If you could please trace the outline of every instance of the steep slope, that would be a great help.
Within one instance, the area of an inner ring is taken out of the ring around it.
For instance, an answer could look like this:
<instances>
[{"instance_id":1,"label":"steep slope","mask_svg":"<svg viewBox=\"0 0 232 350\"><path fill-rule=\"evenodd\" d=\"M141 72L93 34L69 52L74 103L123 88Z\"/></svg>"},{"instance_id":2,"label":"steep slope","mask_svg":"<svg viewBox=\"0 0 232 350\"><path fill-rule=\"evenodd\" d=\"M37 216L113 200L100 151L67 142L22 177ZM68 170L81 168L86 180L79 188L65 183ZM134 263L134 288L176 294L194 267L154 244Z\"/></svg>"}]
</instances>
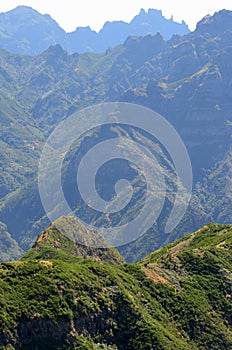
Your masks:
<instances>
[{"instance_id":1,"label":"steep slope","mask_svg":"<svg viewBox=\"0 0 232 350\"><path fill-rule=\"evenodd\" d=\"M217 162L215 166L207 171L203 181L197 185L196 191L196 195L199 200L199 202L202 207L210 220L214 220L219 223L232 222L231 208L232 206L232 186L231 182L232 170L232 150L230 146L224 157L221 161Z\"/></svg>"},{"instance_id":2,"label":"steep slope","mask_svg":"<svg viewBox=\"0 0 232 350\"><path fill-rule=\"evenodd\" d=\"M173 19L166 19L162 14L162 12L154 9L149 9L147 12L142 9L138 15L134 17L130 23L126 23L122 21L106 22L101 30L97 33L88 27L82 28L77 28L74 32L67 34L70 42L70 46L69 50L72 52L87 52L91 51L96 52L104 52L109 50L113 47L122 43L130 36L139 36L154 35L159 32L166 40L170 39L173 35L183 35L189 33L189 29L185 22L179 23L174 22Z\"/></svg>"},{"instance_id":3,"label":"steep slope","mask_svg":"<svg viewBox=\"0 0 232 350\"><path fill-rule=\"evenodd\" d=\"M0 199L10 192L16 189L34 176L40 148L43 138L43 133L38 129L35 121L31 119L29 112L27 111L13 98L9 94L1 92L0 95L0 116L1 120L0 141L0 164L1 168L0 179Z\"/></svg>"},{"instance_id":4,"label":"steep slope","mask_svg":"<svg viewBox=\"0 0 232 350\"><path fill-rule=\"evenodd\" d=\"M9 348L16 349L103 349L142 350L159 349L220 350L232 348L231 296L232 292L232 263L231 256L232 226L211 224L177 242L150 255L139 264L110 265L76 257L65 261L62 249L48 259L32 260L28 257L14 263L1 263L0 268L1 283L0 312L1 323L0 328L1 349ZM67 251L67 245L62 247Z\"/></svg>"},{"instance_id":5,"label":"steep slope","mask_svg":"<svg viewBox=\"0 0 232 350\"><path fill-rule=\"evenodd\" d=\"M16 242L7 231L7 229L6 225L1 222L0 223L0 260L3 261L13 261L18 259L22 256L23 252L23 251Z\"/></svg>"},{"instance_id":6,"label":"steep slope","mask_svg":"<svg viewBox=\"0 0 232 350\"><path fill-rule=\"evenodd\" d=\"M50 225L50 227L42 233L39 236L31 249L23 256L22 260L29 259L48 259L56 257L61 258L60 251L67 259L74 256L88 258L106 263L117 264L124 263L123 259L115 248L109 246L101 235L95 230L91 228L87 228L79 221L73 217L60 217L57 221Z\"/></svg>"},{"instance_id":7,"label":"steep slope","mask_svg":"<svg viewBox=\"0 0 232 350\"><path fill-rule=\"evenodd\" d=\"M218 12L213 17L209 15L206 16L197 24L196 31L198 34L202 35L206 34L211 37L215 37L219 35L220 35L221 32L224 32L228 30L228 27L231 27L232 16L231 11L227 10L223 10Z\"/></svg>"},{"instance_id":8,"label":"steep slope","mask_svg":"<svg viewBox=\"0 0 232 350\"><path fill-rule=\"evenodd\" d=\"M145 105L160 113L169 120L182 137L190 154L194 176L194 191L196 196L179 227L169 237L164 232L163 227L172 206L175 194L173 185L175 177L175 166L156 139L152 141L137 131L110 128L99 133L93 133L91 141L88 134L83 141L82 155L93 145L112 136L123 135L148 147L163 166L167 182L170 186L166 205L158 222L147 235L128 246L120 248L124 256L130 261L140 259L153 250L172 240L196 229L207 222L219 220L221 196L217 186L209 187L209 191L216 191L213 195L213 201L217 210L210 212L210 198L212 193L203 200L198 190L204 182L205 169L212 169L216 162L222 162L231 144L231 71L232 24L229 11L220 11L200 24L195 32L184 36L176 36L166 42L161 35L138 37L129 37L124 43L105 53L68 54L58 45L51 47L36 57L14 55L2 49L0 53L0 80L2 95L3 109L14 104L7 115L8 131L3 127L5 133L9 132L13 136L9 140L12 154L5 145L0 150L0 156L7 171L3 171L1 181L4 184L0 206L0 219L7 227L7 231L20 247L26 250L32 245L37 235L49 225L41 204L36 179L36 163L39 159L39 150L42 144L35 131L39 130L42 135L40 140L45 140L56 125L74 112L84 107L107 101L124 101ZM142 185L139 177L123 163L116 162L103 169L99 185L101 194L109 199L114 195L114 185L123 173L135 185ZM69 153L65 162L64 177L68 175L64 188L66 196L74 210L79 210L94 223L100 217L91 216L84 206L80 206L80 197L74 196L78 192L71 185L76 185L77 153ZM142 203L141 196L136 200L136 194L126 211L114 217L114 222L119 223L136 214ZM23 130L18 131L18 115L13 111L17 108L24 117L23 122L30 126L27 136L29 145L25 148ZM230 222L230 200L225 202L223 221ZM216 173L215 182L222 182L225 173L222 166ZM16 162L16 156L19 163L11 169L10 165ZM217 24L224 18L223 27Z\"/></svg>"},{"instance_id":9,"label":"steep slope","mask_svg":"<svg viewBox=\"0 0 232 350\"><path fill-rule=\"evenodd\" d=\"M29 7L25 6L18 6L18 7L8 12L0 14L0 30L1 36L0 43L0 47L12 52L22 54L35 55L40 53L45 50L51 45L59 43L66 48L66 34L52 18L48 15L43 15Z\"/></svg>"},{"instance_id":10,"label":"steep slope","mask_svg":"<svg viewBox=\"0 0 232 350\"><path fill-rule=\"evenodd\" d=\"M163 35L165 39L169 39L173 34L183 35L189 32L188 26L183 22L180 24L173 21L173 19L167 19L162 16L162 12L157 10L151 9L146 13L143 9L129 24L121 21L106 22L98 34L89 27L79 27L73 32L67 33L48 15L42 15L36 11L29 7L23 6L18 7L6 13L0 13L0 47L15 53L27 55L38 55L52 45L59 44L69 52L76 52L80 53L87 52L104 52L110 48L123 43L128 36L132 35L143 36L149 34L155 35L158 31Z\"/></svg>"}]
</instances>

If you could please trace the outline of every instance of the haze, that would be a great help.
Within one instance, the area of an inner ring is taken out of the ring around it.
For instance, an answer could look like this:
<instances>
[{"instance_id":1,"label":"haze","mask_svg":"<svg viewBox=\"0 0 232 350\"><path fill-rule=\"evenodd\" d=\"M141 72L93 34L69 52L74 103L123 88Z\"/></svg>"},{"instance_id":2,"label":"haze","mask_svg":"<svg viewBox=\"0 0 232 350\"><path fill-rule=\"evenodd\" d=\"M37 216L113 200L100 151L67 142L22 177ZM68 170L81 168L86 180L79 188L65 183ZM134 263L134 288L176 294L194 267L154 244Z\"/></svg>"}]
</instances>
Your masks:
<instances>
[{"instance_id":1,"label":"haze","mask_svg":"<svg viewBox=\"0 0 232 350\"><path fill-rule=\"evenodd\" d=\"M90 0L80 1L68 0L64 1L60 0L9 0L6 2L0 1L0 12L4 12L12 9L20 5L30 6L43 14L48 13L58 22L61 27L67 31L72 31L81 26L89 26L98 32L106 21L121 20L128 22L139 12L141 8L148 10L149 8L160 9L165 17L170 18L173 14L174 20L180 22L183 20L188 24L191 30L194 30L197 22L207 14L212 14L216 11L223 9L227 9L232 10L232 0L198 0L192 1L174 0L144 0L122 1L124 0L112 1L100 0L96 1Z\"/></svg>"}]
</instances>

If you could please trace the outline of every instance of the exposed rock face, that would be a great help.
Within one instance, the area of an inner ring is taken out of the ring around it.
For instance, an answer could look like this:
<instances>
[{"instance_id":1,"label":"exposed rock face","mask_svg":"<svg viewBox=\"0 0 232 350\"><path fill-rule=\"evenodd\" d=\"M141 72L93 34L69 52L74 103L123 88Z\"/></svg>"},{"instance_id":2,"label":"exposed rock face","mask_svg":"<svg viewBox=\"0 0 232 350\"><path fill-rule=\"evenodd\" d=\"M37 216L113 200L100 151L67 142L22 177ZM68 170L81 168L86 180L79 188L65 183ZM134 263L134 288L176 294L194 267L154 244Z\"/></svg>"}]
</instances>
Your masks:
<instances>
[{"instance_id":1,"label":"exposed rock face","mask_svg":"<svg viewBox=\"0 0 232 350\"><path fill-rule=\"evenodd\" d=\"M80 221L73 217L61 217L46 230L40 234L32 248L23 256L23 261L27 258L51 259L55 251L62 253L71 257L77 257L90 258L99 261L111 264L119 264L125 261L115 248L109 246L102 236L94 229L85 227Z\"/></svg>"},{"instance_id":2,"label":"exposed rock face","mask_svg":"<svg viewBox=\"0 0 232 350\"><path fill-rule=\"evenodd\" d=\"M231 46L232 40L231 11L222 11L201 21L195 32L181 38L172 38L161 52L152 58L149 68L149 75L154 77L149 82L145 82L144 87L137 89L130 89L121 96L121 100L145 105L159 112L171 122L176 128L185 142L191 157L195 181L202 181L202 168L210 168L223 157L230 144L231 128L227 121L232 119L231 78ZM222 26L217 25L225 15L225 21ZM210 38L206 32L210 31Z\"/></svg>"},{"instance_id":3,"label":"exposed rock face","mask_svg":"<svg viewBox=\"0 0 232 350\"><path fill-rule=\"evenodd\" d=\"M231 31L232 29L232 15L231 11L227 10L222 10L218 12L217 11L213 17L209 15L205 16L197 25L196 30L196 34L200 35L204 35L206 34L211 37L214 37L221 34L223 32L228 30Z\"/></svg>"},{"instance_id":4,"label":"exposed rock face","mask_svg":"<svg viewBox=\"0 0 232 350\"><path fill-rule=\"evenodd\" d=\"M186 145L190 155L194 174L194 201L183 222L170 237L164 237L170 240L193 230L210 221L231 221L229 213L231 206L228 196L224 203L223 216L219 215L222 202L221 191L205 195L204 186L206 181L208 189L219 188L210 184L210 177L205 178L205 168L209 173L214 172L214 183L224 183L225 173L223 164L231 143L232 97L232 37L230 12L222 11L202 21L195 32L184 36L174 36L170 41L165 41L160 34L143 37L129 37L123 44L100 54L94 53L68 55L59 45L54 45L37 57L18 56L4 50L0 51L0 75L1 137L0 160L2 167L0 177L1 187L0 220L7 226L6 231L21 249L27 250L33 243L39 233L46 229L49 223L41 203L36 178L37 167L42 147L50 132L59 122L82 108L107 101L119 101L137 103L151 108L167 118L180 134ZM164 244L162 226L171 209L175 195L175 187L169 189L168 205L164 209L157 226L154 225L149 233L121 251L130 261L139 259L149 252ZM99 186L106 198L110 199L115 194L114 185L120 176L130 177L138 187L142 185L131 166L129 170L123 162L116 162L104 169ZM136 141L144 140L143 135L129 130L109 129L100 133L96 132L91 135L85 135L82 145L85 151L96 142L119 135L125 135ZM151 149L164 166L168 165L165 175L168 184L173 184L175 169L169 158L162 157L163 149L155 141ZM66 196L74 210L81 208L76 205L76 187L71 189L70 184L76 184L76 175L74 171L63 188ZM142 205L141 196L134 196L127 211L114 218L117 225L129 215L135 215ZM74 169L80 159L69 153L66 160L70 162L70 170ZM82 206L82 213L90 217L86 207ZM225 17L223 25L219 26L218 21ZM220 162L222 166L215 167L215 162ZM66 162L63 170L69 169ZM208 209L212 206L213 197L213 212ZM87 223L94 223L95 217ZM107 174L112 175L109 180Z\"/></svg>"}]
</instances>

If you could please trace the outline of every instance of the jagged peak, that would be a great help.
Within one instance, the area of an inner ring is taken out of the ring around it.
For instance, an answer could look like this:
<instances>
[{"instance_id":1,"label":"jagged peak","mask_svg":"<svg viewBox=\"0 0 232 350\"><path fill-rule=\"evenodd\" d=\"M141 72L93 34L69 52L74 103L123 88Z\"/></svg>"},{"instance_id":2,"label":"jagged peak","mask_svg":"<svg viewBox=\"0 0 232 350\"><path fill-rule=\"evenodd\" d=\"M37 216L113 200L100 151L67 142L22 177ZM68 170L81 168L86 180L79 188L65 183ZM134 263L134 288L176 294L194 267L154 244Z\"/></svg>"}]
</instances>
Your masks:
<instances>
[{"instance_id":1,"label":"jagged peak","mask_svg":"<svg viewBox=\"0 0 232 350\"><path fill-rule=\"evenodd\" d=\"M219 35L228 30L232 31L232 11L224 9L222 10L214 13L214 15L206 15L202 20L197 23L196 29L194 33L197 34L207 34L212 37L218 36Z\"/></svg>"},{"instance_id":2,"label":"jagged peak","mask_svg":"<svg viewBox=\"0 0 232 350\"><path fill-rule=\"evenodd\" d=\"M43 56L46 60L47 63L53 66L57 64L59 60L62 62L67 60L69 56L69 54L63 48L60 44L56 44L48 47L45 51L40 54L40 56Z\"/></svg>"},{"instance_id":3,"label":"jagged peak","mask_svg":"<svg viewBox=\"0 0 232 350\"><path fill-rule=\"evenodd\" d=\"M46 53L49 53L54 52L58 54L67 54L67 53L62 47L60 44L57 44L49 46L47 50L43 51Z\"/></svg>"}]
</instances>

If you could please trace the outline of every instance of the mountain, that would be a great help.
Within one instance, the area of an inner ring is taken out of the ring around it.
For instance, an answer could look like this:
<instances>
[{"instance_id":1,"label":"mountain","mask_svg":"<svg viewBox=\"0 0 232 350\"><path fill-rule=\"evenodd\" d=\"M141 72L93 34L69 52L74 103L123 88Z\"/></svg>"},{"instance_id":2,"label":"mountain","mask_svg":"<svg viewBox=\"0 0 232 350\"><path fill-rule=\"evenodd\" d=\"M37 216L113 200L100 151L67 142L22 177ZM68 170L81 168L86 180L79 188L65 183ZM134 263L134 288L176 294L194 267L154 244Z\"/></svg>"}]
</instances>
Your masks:
<instances>
[{"instance_id":1,"label":"mountain","mask_svg":"<svg viewBox=\"0 0 232 350\"><path fill-rule=\"evenodd\" d=\"M44 139L43 133L36 127L36 122L32 120L29 113L7 93L0 92L0 110L1 126L0 137L1 151L0 162L1 166L0 183L0 198L4 197L8 193L17 189L19 186L24 184L35 176L35 167L36 167L39 155L39 150Z\"/></svg>"},{"instance_id":2,"label":"mountain","mask_svg":"<svg viewBox=\"0 0 232 350\"><path fill-rule=\"evenodd\" d=\"M74 242L67 239L60 249L53 250L49 258L44 256L36 260L27 255L17 262L0 264L1 285L0 308L0 337L2 349L75 349L141 349L145 350L156 349L189 349L220 350L232 348L231 296L232 292L232 263L231 256L232 230L231 225L216 225L210 224L180 240L151 254L140 263L132 264L111 265L85 258L67 255L67 247ZM43 234L38 239L41 248L47 249L47 243ZM54 232L49 232L54 238ZM55 243L57 247L61 241Z\"/></svg>"},{"instance_id":3,"label":"mountain","mask_svg":"<svg viewBox=\"0 0 232 350\"><path fill-rule=\"evenodd\" d=\"M38 260L54 258L58 251L58 255L60 258L60 252L65 256L76 256L85 258L89 258L106 263L117 264L124 263L123 259L115 248L109 246L102 236L95 230L91 228L87 228L79 221L73 217L61 217L42 233L39 236L31 249L24 255L22 259L40 259ZM100 246L103 248L98 248Z\"/></svg>"},{"instance_id":4,"label":"mountain","mask_svg":"<svg viewBox=\"0 0 232 350\"><path fill-rule=\"evenodd\" d=\"M211 37L215 37L219 35L220 35L221 32L224 32L228 30L231 26L232 16L231 11L227 10L223 10L216 13L213 17L209 15L205 16L197 25L196 30L199 34L205 35L206 34Z\"/></svg>"},{"instance_id":5,"label":"mountain","mask_svg":"<svg viewBox=\"0 0 232 350\"><path fill-rule=\"evenodd\" d=\"M15 53L35 55L45 50L51 45L58 43L58 42L66 47L66 34L52 18L48 15L42 15L36 11L29 7L23 6L20 6L8 12L0 14L0 47Z\"/></svg>"},{"instance_id":6,"label":"mountain","mask_svg":"<svg viewBox=\"0 0 232 350\"><path fill-rule=\"evenodd\" d=\"M0 222L0 260L3 261L13 261L18 259L23 255L24 251L20 248L18 244L11 236L7 230L7 229L6 225Z\"/></svg>"},{"instance_id":7,"label":"mountain","mask_svg":"<svg viewBox=\"0 0 232 350\"><path fill-rule=\"evenodd\" d=\"M0 159L6 170L1 172L1 183L0 220L10 238L18 244L17 251L28 250L33 244L38 234L50 224L41 203L37 181L37 167L43 144L54 128L63 120L75 112L98 103L119 101L134 103L145 106L160 113L173 125L184 141L190 155L193 171L193 196L189 207L181 223L169 235L165 231L165 225L175 201L176 185L175 165L162 144L156 139L150 139L141 131L121 127L103 128L86 135L74 145L64 160L63 169L64 180L63 187L65 195L76 215L89 224L120 224L137 214L144 202L145 185L141 173L126 163L117 161L104 166L98 178L99 191L104 199L111 200L115 194L115 183L123 176L133 184L135 189L131 203L123 211L109 217L98 215L83 205L76 184L76 177L78 161L92 146L101 141L123 135L149 149L162 167L168 190L164 206L159 219L144 236L138 238L134 232L136 239L128 245L119 247L121 254L129 261L138 261L152 251L200 227L210 221L231 222L230 180L231 120L231 78L232 67L231 63L232 31L231 12L224 10L201 21L194 32L183 36L175 36L166 42L160 34L126 38L124 43L104 53L69 54L59 45L52 46L37 56L32 57L13 54L4 50L0 50L1 122L1 138ZM142 167L147 168L148 164L145 159ZM6 244L3 253L8 253ZM217 24L223 20L223 27ZM220 184L224 186L223 193Z\"/></svg>"},{"instance_id":8,"label":"mountain","mask_svg":"<svg viewBox=\"0 0 232 350\"><path fill-rule=\"evenodd\" d=\"M20 6L10 11L0 14L0 47L12 52L27 55L37 55L45 50L51 45L60 44L63 48L69 52L104 52L110 48L122 43L129 35L143 36L149 34L155 34L159 32L163 35L165 39L169 39L173 34L183 35L189 32L188 26L183 22L180 24L173 21L173 19L167 19L162 16L162 12L157 10L151 9L147 12L143 10L129 23L120 21L110 22L106 22L98 34L89 27L79 27L73 32L67 33L48 15L42 15L36 11L29 7L24 6Z\"/></svg>"},{"instance_id":9,"label":"mountain","mask_svg":"<svg viewBox=\"0 0 232 350\"><path fill-rule=\"evenodd\" d=\"M199 199L199 203L204 209L210 219L220 223L232 221L231 212L232 201L231 192L232 188L231 184L232 166L232 152L231 145L225 155L221 161L217 162L215 166L207 171L204 178L202 182L198 184L196 190L196 194Z\"/></svg>"},{"instance_id":10,"label":"mountain","mask_svg":"<svg viewBox=\"0 0 232 350\"><path fill-rule=\"evenodd\" d=\"M122 21L106 22L101 30L97 33L88 27L84 28L78 28L73 32L68 34L70 45L69 51L74 52L86 52L90 51L97 52L104 52L117 45L122 43L130 36L137 36L154 35L159 32L166 40L170 39L173 35L183 35L189 33L189 29L185 22L179 23L174 22L173 18L167 19L162 15L162 11L150 9L146 12L143 8L138 15L134 17L130 23L127 23Z\"/></svg>"}]
</instances>

